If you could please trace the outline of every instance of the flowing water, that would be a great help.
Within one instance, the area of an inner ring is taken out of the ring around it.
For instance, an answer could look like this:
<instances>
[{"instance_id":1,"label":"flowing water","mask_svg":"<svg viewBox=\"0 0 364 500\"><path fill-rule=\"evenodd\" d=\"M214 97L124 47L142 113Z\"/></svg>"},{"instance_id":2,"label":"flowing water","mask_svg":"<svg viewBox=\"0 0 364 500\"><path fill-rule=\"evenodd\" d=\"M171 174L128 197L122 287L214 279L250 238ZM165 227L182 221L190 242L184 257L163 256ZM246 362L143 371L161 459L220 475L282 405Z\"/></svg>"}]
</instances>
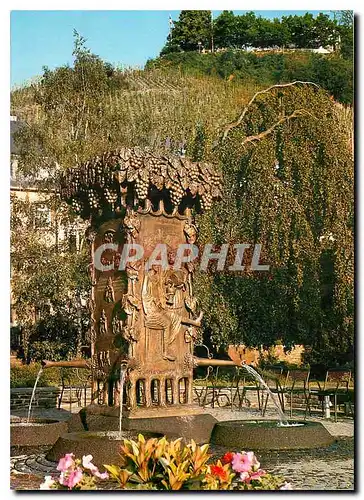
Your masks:
<instances>
[{"instance_id":1,"label":"flowing water","mask_svg":"<svg viewBox=\"0 0 364 500\"><path fill-rule=\"evenodd\" d=\"M278 425L283 426L289 426L291 425L288 420L284 413L278 400L276 395L272 392L267 384L257 371L248 364L242 364L242 367L256 380L264 387L271 398L274 404L277 411L279 417L279 421Z\"/></svg>"},{"instance_id":2,"label":"flowing water","mask_svg":"<svg viewBox=\"0 0 364 500\"><path fill-rule=\"evenodd\" d=\"M43 368L41 367L37 375L33 389L29 405L27 418L27 422L28 424L30 419L31 413L31 409L33 401L35 397L36 388L41 375L42 374Z\"/></svg>"},{"instance_id":3,"label":"flowing water","mask_svg":"<svg viewBox=\"0 0 364 500\"><path fill-rule=\"evenodd\" d=\"M124 386L125 378L127 367L121 364L120 369L120 381L119 388L120 392L119 399L119 403L120 407L119 412L119 428L120 440L122 437L122 420L123 406L124 390Z\"/></svg>"}]
</instances>

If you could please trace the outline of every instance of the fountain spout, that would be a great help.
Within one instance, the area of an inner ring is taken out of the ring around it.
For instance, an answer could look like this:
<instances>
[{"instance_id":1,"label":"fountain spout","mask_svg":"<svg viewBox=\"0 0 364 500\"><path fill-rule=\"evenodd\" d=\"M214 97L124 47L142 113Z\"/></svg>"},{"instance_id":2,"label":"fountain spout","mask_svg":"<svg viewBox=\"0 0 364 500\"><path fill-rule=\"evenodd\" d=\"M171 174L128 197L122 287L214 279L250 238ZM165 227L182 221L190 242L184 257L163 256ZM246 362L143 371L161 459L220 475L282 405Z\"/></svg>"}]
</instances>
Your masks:
<instances>
[{"instance_id":1,"label":"fountain spout","mask_svg":"<svg viewBox=\"0 0 364 500\"><path fill-rule=\"evenodd\" d=\"M213 359L207 358L202 358L194 357L194 364L197 366L237 366L235 362L230 360Z\"/></svg>"},{"instance_id":2,"label":"fountain spout","mask_svg":"<svg viewBox=\"0 0 364 500\"><path fill-rule=\"evenodd\" d=\"M79 359L81 360L61 361L56 361L42 360L41 364L43 369L51 368L53 367L74 368L81 368L90 369L89 360L83 359Z\"/></svg>"}]
</instances>

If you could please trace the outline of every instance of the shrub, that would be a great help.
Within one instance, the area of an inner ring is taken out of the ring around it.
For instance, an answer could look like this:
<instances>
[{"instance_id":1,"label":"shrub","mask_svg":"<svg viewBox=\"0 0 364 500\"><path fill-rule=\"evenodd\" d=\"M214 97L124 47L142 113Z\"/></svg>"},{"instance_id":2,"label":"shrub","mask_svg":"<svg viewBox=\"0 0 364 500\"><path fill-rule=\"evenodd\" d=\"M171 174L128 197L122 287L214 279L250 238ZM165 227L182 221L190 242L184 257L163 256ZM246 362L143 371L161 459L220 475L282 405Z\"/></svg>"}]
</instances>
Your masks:
<instances>
[{"instance_id":1,"label":"shrub","mask_svg":"<svg viewBox=\"0 0 364 500\"><path fill-rule=\"evenodd\" d=\"M28 347L26 359L27 362L34 361L40 361L44 359L50 359L56 361L75 357L76 353L76 346L77 330L72 318L68 318L61 314L49 315L37 322L32 328L28 340Z\"/></svg>"},{"instance_id":2,"label":"shrub","mask_svg":"<svg viewBox=\"0 0 364 500\"><path fill-rule=\"evenodd\" d=\"M38 373L41 367L41 363L32 363L28 365L12 366L10 372L10 384L11 388L29 387L33 387ZM66 369L54 367L55 368L49 368L43 371L39 380L38 385L40 387L59 387L62 383L62 377L66 378L67 383L71 383L75 385L79 385L80 381L77 375L77 371L73 369Z\"/></svg>"},{"instance_id":3,"label":"shrub","mask_svg":"<svg viewBox=\"0 0 364 500\"><path fill-rule=\"evenodd\" d=\"M26 387L33 387L38 373L41 367L41 363L32 363L28 365L24 365L16 366L11 367L10 376L10 384L11 388ZM53 386L58 386L60 383L59 368L52 368L44 371L39 379L38 386L44 387Z\"/></svg>"}]
</instances>

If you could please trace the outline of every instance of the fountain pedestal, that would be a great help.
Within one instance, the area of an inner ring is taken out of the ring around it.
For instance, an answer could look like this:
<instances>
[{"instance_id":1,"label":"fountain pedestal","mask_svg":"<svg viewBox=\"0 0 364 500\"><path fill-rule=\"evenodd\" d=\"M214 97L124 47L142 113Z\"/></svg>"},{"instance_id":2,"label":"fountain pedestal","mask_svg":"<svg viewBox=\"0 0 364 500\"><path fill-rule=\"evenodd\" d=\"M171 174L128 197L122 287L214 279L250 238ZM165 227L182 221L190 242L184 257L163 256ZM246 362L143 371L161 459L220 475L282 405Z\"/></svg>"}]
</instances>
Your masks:
<instances>
[{"instance_id":1,"label":"fountain pedestal","mask_svg":"<svg viewBox=\"0 0 364 500\"><path fill-rule=\"evenodd\" d=\"M11 422L10 431L10 443L12 447L18 446L21 447L32 447L49 445L53 445L60 435L64 434L68 430L68 426L67 422L53 419L41 418L32 418L30 419L20 418Z\"/></svg>"},{"instance_id":2,"label":"fountain pedestal","mask_svg":"<svg viewBox=\"0 0 364 500\"><path fill-rule=\"evenodd\" d=\"M136 410L123 410L122 429L138 431L143 433L148 432L159 433L166 436L170 439L181 437L187 440L193 439L198 443L205 443L209 441L214 426L218 421L201 407L191 405L167 407L161 409L160 407L144 408L139 408ZM115 431L119 429L119 409L116 407L111 407L100 405L90 405L80 411L78 415L74 415L69 424L70 431L78 431L82 429L81 422L84 429L91 432L104 430L106 429Z\"/></svg>"}]
</instances>

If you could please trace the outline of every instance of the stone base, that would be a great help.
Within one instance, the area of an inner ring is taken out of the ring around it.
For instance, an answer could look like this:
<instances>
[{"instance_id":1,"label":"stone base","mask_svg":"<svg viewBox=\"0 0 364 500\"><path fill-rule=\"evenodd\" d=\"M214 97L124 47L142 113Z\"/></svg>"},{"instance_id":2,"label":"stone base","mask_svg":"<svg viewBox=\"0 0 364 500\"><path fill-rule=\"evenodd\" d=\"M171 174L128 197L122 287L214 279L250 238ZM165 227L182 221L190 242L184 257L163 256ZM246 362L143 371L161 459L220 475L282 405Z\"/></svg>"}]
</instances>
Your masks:
<instances>
[{"instance_id":1,"label":"stone base","mask_svg":"<svg viewBox=\"0 0 364 500\"><path fill-rule=\"evenodd\" d=\"M29 424L27 423L27 419L18 418L20 419L13 420L10 426L10 443L12 447L18 446L25 447L29 447L49 445L53 445L61 435L67 432L68 428L67 422L50 419L45 419L31 418Z\"/></svg>"},{"instance_id":2,"label":"stone base","mask_svg":"<svg viewBox=\"0 0 364 500\"><path fill-rule=\"evenodd\" d=\"M63 434L49 451L46 456L46 459L51 461L56 462L67 453L74 453L76 458L81 458L85 455L91 454L93 458L92 462L102 470L104 470L103 465L121 465L120 447L124 439L130 439L137 440L137 432L133 431L122 431L120 434L119 431L102 431L94 432L82 431ZM145 433L145 439L162 437L160 434L152 433Z\"/></svg>"},{"instance_id":3,"label":"stone base","mask_svg":"<svg viewBox=\"0 0 364 500\"><path fill-rule=\"evenodd\" d=\"M291 427L277 426L277 420L247 421L249 420L236 420L232 421L219 422L214 429L211 438L211 443L224 446L234 451L239 450L288 450L318 448L323 448L331 445L336 440L321 423L317 422L298 421L290 422L300 425Z\"/></svg>"},{"instance_id":4,"label":"stone base","mask_svg":"<svg viewBox=\"0 0 364 500\"><path fill-rule=\"evenodd\" d=\"M135 430L141 432L148 432L159 433L165 435L170 439L180 437L187 441L191 439L198 443L205 443L209 442L212 430L217 421L214 417L201 408L190 405L159 408L155 407L149 408L138 408L134 411L124 410L123 414L122 427L125 430ZM80 431L80 421L82 421L85 430L90 431L100 431L111 430L115 431L119 429L119 408L97 405L90 405L80 411L77 418L72 419L69 423L69 432Z\"/></svg>"}]
</instances>

